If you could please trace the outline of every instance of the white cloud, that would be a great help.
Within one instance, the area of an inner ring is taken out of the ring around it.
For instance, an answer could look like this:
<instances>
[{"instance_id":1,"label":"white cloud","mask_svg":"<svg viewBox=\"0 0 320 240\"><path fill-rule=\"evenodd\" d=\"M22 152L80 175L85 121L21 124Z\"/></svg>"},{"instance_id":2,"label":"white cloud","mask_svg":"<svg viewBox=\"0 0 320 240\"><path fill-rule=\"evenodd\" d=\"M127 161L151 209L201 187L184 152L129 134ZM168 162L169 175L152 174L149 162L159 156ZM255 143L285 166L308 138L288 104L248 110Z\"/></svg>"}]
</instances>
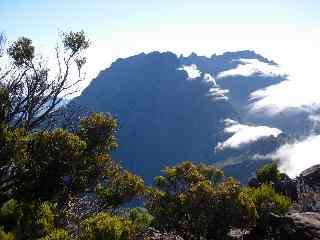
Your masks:
<instances>
[{"instance_id":1,"label":"white cloud","mask_svg":"<svg viewBox=\"0 0 320 240\"><path fill-rule=\"evenodd\" d=\"M251 99L253 102L250 106L251 112L263 112L270 115L275 115L287 110L292 109L301 110L305 111L312 112L316 110L320 107L320 102L319 87L317 83L309 81L302 81L295 78L289 77L289 80L281 82L281 83L267 87L267 88L256 91L251 94ZM303 77L308 78L307 74Z\"/></svg>"},{"instance_id":2,"label":"white cloud","mask_svg":"<svg viewBox=\"0 0 320 240\"><path fill-rule=\"evenodd\" d=\"M205 73L203 79L208 82L211 82L215 85L217 85L216 81L212 75L208 73Z\"/></svg>"},{"instance_id":3,"label":"white cloud","mask_svg":"<svg viewBox=\"0 0 320 240\"><path fill-rule=\"evenodd\" d=\"M220 73L218 74L218 78L221 78L231 76L250 76L256 74L258 74L262 76L274 76L285 75L285 74L280 68L278 65L274 65L262 62L256 59L239 59L241 60L236 60L242 62L237 67Z\"/></svg>"},{"instance_id":4,"label":"white cloud","mask_svg":"<svg viewBox=\"0 0 320 240\"><path fill-rule=\"evenodd\" d=\"M182 67L178 69L181 70L182 70L186 72L188 76L188 79L194 79L201 76L201 72L200 72L195 64L192 64L188 66L186 65L182 65Z\"/></svg>"},{"instance_id":5,"label":"white cloud","mask_svg":"<svg viewBox=\"0 0 320 240\"><path fill-rule=\"evenodd\" d=\"M230 119L226 119L225 121L226 127L223 131L227 133L232 133L233 135L225 141L221 143L218 143L217 147L218 149L231 148L237 148L251 143L259 139L259 138L266 137L271 135L277 137L281 132L282 131L276 128L272 128L267 126L254 126L241 124L237 122Z\"/></svg>"},{"instance_id":6,"label":"white cloud","mask_svg":"<svg viewBox=\"0 0 320 240\"><path fill-rule=\"evenodd\" d=\"M319 149L320 143L320 135L315 135L309 137L302 141L291 144L287 144L280 147L277 152L272 155L273 158L279 160L279 169L287 174L291 177L295 177L299 174L304 170L312 166L320 163L320 147Z\"/></svg>"},{"instance_id":7,"label":"white cloud","mask_svg":"<svg viewBox=\"0 0 320 240\"><path fill-rule=\"evenodd\" d=\"M218 86L217 86L210 88L210 89L207 95L208 96L213 97L215 101L216 100L228 100L228 97L225 95L230 91L227 89L222 89Z\"/></svg>"}]
</instances>

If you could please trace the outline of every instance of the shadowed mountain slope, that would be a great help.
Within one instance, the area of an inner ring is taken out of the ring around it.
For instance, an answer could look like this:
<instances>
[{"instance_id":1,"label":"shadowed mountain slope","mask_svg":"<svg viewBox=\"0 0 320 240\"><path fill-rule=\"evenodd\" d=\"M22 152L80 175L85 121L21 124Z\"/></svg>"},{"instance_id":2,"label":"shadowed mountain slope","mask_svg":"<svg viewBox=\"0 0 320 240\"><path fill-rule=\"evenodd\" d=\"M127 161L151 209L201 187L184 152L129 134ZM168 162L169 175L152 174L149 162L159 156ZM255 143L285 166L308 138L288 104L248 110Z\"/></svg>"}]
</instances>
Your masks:
<instances>
[{"instance_id":1,"label":"shadowed mountain slope","mask_svg":"<svg viewBox=\"0 0 320 240\"><path fill-rule=\"evenodd\" d=\"M221 159L215 157L214 148L217 143L224 140L221 134L224 128L224 119L242 120L251 92L279 82L284 79L280 76L268 77L259 73L248 76L225 75L219 78L219 74L245 64L242 59L253 59L273 67L274 63L251 51L232 52L218 56L214 55L210 58L193 55L178 58L175 54L169 52L163 53L155 52L148 54L141 54L124 59L118 59L110 67L99 74L74 102L84 106L88 106L96 111L109 112L118 119L119 125L118 137L119 149L113 154L113 158L122 162L123 166L144 177L147 183L151 182L153 176L159 174L161 169L169 165L173 165L185 160L191 160L196 162L211 163ZM194 64L199 74L193 77L182 67Z\"/></svg>"}]
</instances>

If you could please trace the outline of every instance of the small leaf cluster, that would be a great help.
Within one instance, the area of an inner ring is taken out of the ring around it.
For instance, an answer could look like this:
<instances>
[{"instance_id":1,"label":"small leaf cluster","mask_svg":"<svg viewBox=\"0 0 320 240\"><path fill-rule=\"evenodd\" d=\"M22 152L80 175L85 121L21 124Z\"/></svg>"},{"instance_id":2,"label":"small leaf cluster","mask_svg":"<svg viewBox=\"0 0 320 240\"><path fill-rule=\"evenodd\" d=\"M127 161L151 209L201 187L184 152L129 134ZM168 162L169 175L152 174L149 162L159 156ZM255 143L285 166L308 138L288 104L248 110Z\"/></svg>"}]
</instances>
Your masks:
<instances>
[{"instance_id":1,"label":"small leaf cluster","mask_svg":"<svg viewBox=\"0 0 320 240\"><path fill-rule=\"evenodd\" d=\"M135 235L135 227L133 223L129 220L125 219L126 218L113 217L109 214L105 213L101 213L97 215L89 218L85 220L81 227L80 234L77 240L103 240L107 239L114 240L133 240Z\"/></svg>"}]
</instances>

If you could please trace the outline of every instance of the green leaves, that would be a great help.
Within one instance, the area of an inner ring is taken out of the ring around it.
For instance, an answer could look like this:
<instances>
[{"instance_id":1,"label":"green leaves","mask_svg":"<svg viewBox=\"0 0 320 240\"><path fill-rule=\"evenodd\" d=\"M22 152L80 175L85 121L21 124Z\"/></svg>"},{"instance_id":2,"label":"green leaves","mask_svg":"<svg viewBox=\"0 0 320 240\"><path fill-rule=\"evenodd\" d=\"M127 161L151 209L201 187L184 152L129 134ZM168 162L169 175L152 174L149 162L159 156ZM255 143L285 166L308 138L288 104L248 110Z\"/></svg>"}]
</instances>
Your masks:
<instances>
[{"instance_id":1,"label":"green leaves","mask_svg":"<svg viewBox=\"0 0 320 240\"><path fill-rule=\"evenodd\" d=\"M46 235L53 231L55 228L54 222L55 220L55 209L54 205L47 202L40 203L34 202L28 202L18 201L11 199L2 205L0 213L0 227L2 224L5 228L3 230L12 232L18 239L37 239Z\"/></svg>"},{"instance_id":2,"label":"green leaves","mask_svg":"<svg viewBox=\"0 0 320 240\"><path fill-rule=\"evenodd\" d=\"M258 211L260 215L273 213L281 215L285 214L289 209L291 207L291 203L289 199L287 197L277 193L275 191L270 184L264 184L257 188L250 188L246 189L246 191L252 199L255 204Z\"/></svg>"},{"instance_id":3,"label":"green leaves","mask_svg":"<svg viewBox=\"0 0 320 240\"><path fill-rule=\"evenodd\" d=\"M108 153L113 150L117 148L116 138L115 138L114 134L116 130L117 126L116 120L112 118L111 114L99 113L92 113L89 117L80 119L80 129L79 136L87 142L88 146L88 150L94 153Z\"/></svg>"},{"instance_id":4,"label":"green leaves","mask_svg":"<svg viewBox=\"0 0 320 240\"><path fill-rule=\"evenodd\" d=\"M267 164L257 169L256 172L257 179L262 183L272 183L270 182L276 183L281 180L281 175L279 171L275 162L272 163L268 164Z\"/></svg>"},{"instance_id":5,"label":"green leaves","mask_svg":"<svg viewBox=\"0 0 320 240\"><path fill-rule=\"evenodd\" d=\"M19 67L23 65L29 65L33 59L34 57L34 47L32 44L32 40L24 37L21 37L9 47L7 51L9 56L14 60L14 64Z\"/></svg>"},{"instance_id":6,"label":"green leaves","mask_svg":"<svg viewBox=\"0 0 320 240\"><path fill-rule=\"evenodd\" d=\"M70 235L66 230L62 229L54 229L53 231L46 236L40 239L43 240L71 240Z\"/></svg>"},{"instance_id":7,"label":"green leaves","mask_svg":"<svg viewBox=\"0 0 320 240\"><path fill-rule=\"evenodd\" d=\"M0 227L0 239L3 240L15 240L14 234L10 232L8 233L3 230L3 227Z\"/></svg>"},{"instance_id":8,"label":"green leaves","mask_svg":"<svg viewBox=\"0 0 320 240\"><path fill-rule=\"evenodd\" d=\"M14 197L18 199L34 199L49 200L65 202L68 195L75 195L89 187L93 187L113 168L108 153L115 148L116 143L114 133L116 126L116 122L110 115L98 114L94 114L81 120L81 127L78 135L67 132L61 129L56 129L51 132L40 132L27 135L22 129L9 128L2 125L0 127L0 155L2 167L6 167L8 177L11 175L10 179L2 179L1 186L1 194L5 194L4 198ZM134 193L144 182L128 172L122 171L120 175L113 175L117 176L117 180L113 180L113 185L128 184L121 192L126 192L126 197ZM10 170L10 166L14 166L14 171Z\"/></svg>"},{"instance_id":9,"label":"green leaves","mask_svg":"<svg viewBox=\"0 0 320 240\"><path fill-rule=\"evenodd\" d=\"M113 217L110 215L105 213L101 213L94 217L89 218L85 220L81 228L80 237L79 235L78 240L103 240L107 239L114 240L133 240L135 233L135 228L131 221L121 218Z\"/></svg>"},{"instance_id":10,"label":"green leaves","mask_svg":"<svg viewBox=\"0 0 320 240\"><path fill-rule=\"evenodd\" d=\"M69 50L69 49L73 52L71 53L76 53L82 50L84 50L88 48L90 44L89 40L85 37L84 31L75 32L71 31L69 33L65 33L63 36L63 42L65 50Z\"/></svg>"},{"instance_id":11,"label":"green leaves","mask_svg":"<svg viewBox=\"0 0 320 240\"><path fill-rule=\"evenodd\" d=\"M159 176L155 178L155 184L157 188L149 188L147 194L146 207L154 217L154 220L157 226L168 231L175 231L187 239L225 239L227 232L231 226L250 228L255 222L256 213L254 205L252 201L245 193L241 193L241 189L240 184L231 178L223 178L223 172L214 166L200 165L196 165L189 162L185 162L173 167L168 167L163 170L163 176Z\"/></svg>"},{"instance_id":12,"label":"green leaves","mask_svg":"<svg viewBox=\"0 0 320 240\"><path fill-rule=\"evenodd\" d=\"M139 196L142 196L145 190L144 184L143 180L139 177L125 170L122 170L119 165L113 164L107 171L105 175L105 181L100 184L97 189L97 194L104 202L108 206L116 207L126 202L129 202Z\"/></svg>"},{"instance_id":13,"label":"green leaves","mask_svg":"<svg viewBox=\"0 0 320 240\"><path fill-rule=\"evenodd\" d=\"M252 230L260 236L267 236L272 229L270 228L271 224L271 214L283 215L288 212L288 211L291 206L291 202L287 197L277 193L275 191L270 184L263 184L257 188L246 188L242 191L247 194L254 204L257 212L257 220L255 228Z\"/></svg>"}]
</instances>

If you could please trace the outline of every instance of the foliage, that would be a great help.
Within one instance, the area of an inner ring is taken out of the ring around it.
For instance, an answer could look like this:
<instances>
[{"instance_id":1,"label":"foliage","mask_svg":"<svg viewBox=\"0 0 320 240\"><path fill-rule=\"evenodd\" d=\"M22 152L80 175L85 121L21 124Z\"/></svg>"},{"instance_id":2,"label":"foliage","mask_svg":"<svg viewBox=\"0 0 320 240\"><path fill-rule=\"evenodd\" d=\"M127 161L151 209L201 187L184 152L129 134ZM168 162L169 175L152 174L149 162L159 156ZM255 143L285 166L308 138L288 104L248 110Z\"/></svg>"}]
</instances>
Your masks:
<instances>
[{"instance_id":1,"label":"foliage","mask_svg":"<svg viewBox=\"0 0 320 240\"><path fill-rule=\"evenodd\" d=\"M69 234L66 230L62 229L56 229L51 232L51 233L46 236L40 239L43 240L70 240L70 236Z\"/></svg>"},{"instance_id":2,"label":"foliage","mask_svg":"<svg viewBox=\"0 0 320 240\"><path fill-rule=\"evenodd\" d=\"M90 116L82 119L78 134L73 134L61 129L56 129L51 132L46 131L33 133L28 133L22 129L0 125L0 144L1 170L4 177L0 178L1 187L0 204L1 209L0 224L5 225L5 230L16 232L20 236L27 236L31 239L48 235L56 229L55 219L51 210L53 205L44 201L50 201L58 204L59 208L63 208L71 196L75 196L90 187L91 188L103 181L98 191L105 202L106 206L116 206L132 199L144 190L143 181L138 177L120 168L118 164L112 163L109 152L116 147L116 141L114 135L116 124L115 120L109 115L95 113ZM57 233L59 237L62 233Z\"/></svg>"},{"instance_id":3,"label":"foliage","mask_svg":"<svg viewBox=\"0 0 320 240\"><path fill-rule=\"evenodd\" d=\"M17 239L36 239L46 235L53 231L55 226L55 209L53 205L47 202L39 204L34 202L33 203L19 202L15 200L11 199L2 205L0 212L0 225L5 226L5 230L14 233Z\"/></svg>"},{"instance_id":4,"label":"foliage","mask_svg":"<svg viewBox=\"0 0 320 240\"><path fill-rule=\"evenodd\" d=\"M122 170L118 164L113 164L106 173L106 178L104 182L97 187L97 194L99 198L103 201L109 206L116 207L120 205L125 202L129 202L135 198L142 195L145 189L143 180L139 177L125 170Z\"/></svg>"},{"instance_id":5,"label":"foliage","mask_svg":"<svg viewBox=\"0 0 320 240\"><path fill-rule=\"evenodd\" d=\"M258 212L260 216L263 215L264 212L269 213L273 213L281 215L285 214L289 209L291 207L291 203L289 199L287 197L277 193L275 191L270 184L263 184L263 185L257 188L250 188L246 190L246 191L253 200L256 206ZM267 207L267 209L264 208Z\"/></svg>"},{"instance_id":6,"label":"foliage","mask_svg":"<svg viewBox=\"0 0 320 240\"><path fill-rule=\"evenodd\" d=\"M146 209L142 208L134 208L129 210L129 220L131 220L135 225L139 232L140 231L151 226L153 219L154 219L152 215L150 215Z\"/></svg>"},{"instance_id":7,"label":"foliage","mask_svg":"<svg viewBox=\"0 0 320 240\"><path fill-rule=\"evenodd\" d=\"M89 43L83 31L66 33L62 35L63 55L60 47L55 48L58 65L58 71L56 76L51 75L45 61L37 54L30 38L21 37L6 50L12 61L8 70L0 67L0 213L1 239L7 238L26 239L70 239L69 233L61 227L69 220L65 212L69 200L89 189L95 190L99 184L98 193L108 207L115 207L140 195L144 190L144 183L140 178L123 169L117 164L112 162L109 153L117 147L115 132L117 128L117 122L110 114L94 113L77 121L79 126L68 126L64 129L73 129L72 132L54 127L53 121L62 113L67 112L61 106L61 101L82 78L80 71L87 60L80 54L89 47ZM102 221L103 216L88 220L85 224L105 224L101 228L112 234L121 235L121 239L130 239L135 229L131 221L110 217ZM78 69L79 73L79 79L72 83L67 79L74 63ZM0 58L4 50L4 35L0 33ZM146 220L139 215L135 221Z\"/></svg>"},{"instance_id":8,"label":"foliage","mask_svg":"<svg viewBox=\"0 0 320 240\"><path fill-rule=\"evenodd\" d=\"M268 233L270 224L270 218L271 214L283 215L288 212L289 208L291 207L291 203L289 198L280 194L276 193L270 184L264 184L257 188L248 188L244 189L244 192L247 193L254 203L258 214L258 218L256 228L255 226L255 231L261 234Z\"/></svg>"},{"instance_id":9,"label":"foliage","mask_svg":"<svg viewBox=\"0 0 320 240\"><path fill-rule=\"evenodd\" d=\"M271 162L273 163L267 164L257 169L256 172L257 179L262 183L268 183L272 182L275 183L281 180L281 175L277 167L277 165L275 162Z\"/></svg>"},{"instance_id":10,"label":"foliage","mask_svg":"<svg viewBox=\"0 0 320 240\"><path fill-rule=\"evenodd\" d=\"M72 134L60 129L56 129L51 132L40 132L32 134L25 134L24 130L0 126L0 137L1 141L0 146L2 164L7 170L7 179L1 179L1 192L8 195L3 198L15 197L17 200L36 199L65 202L69 194L74 195L84 190L89 187L94 186L99 182L111 165L111 161L108 154L116 145L113 133L115 126L115 121L109 116L100 114L98 119L96 118L97 114L93 114L92 116L82 119L82 123L90 122L91 125L82 124L79 135Z\"/></svg>"},{"instance_id":11,"label":"foliage","mask_svg":"<svg viewBox=\"0 0 320 240\"><path fill-rule=\"evenodd\" d=\"M34 47L32 44L32 40L24 37L21 37L9 47L7 51L9 56L14 60L14 64L15 64L20 67L21 66L24 64L27 65L31 65L32 60L34 57Z\"/></svg>"},{"instance_id":12,"label":"foliage","mask_svg":"<svg viewBox=\"0 0 320 240\"><path fill-rule=\"evenodd\" d=\"M13 234L9 232L10 233L6 233L3 229L3 227L0 227L0 239L3 240L15 240L15 238Z\"/></svg>"},{"instance_id":13,"label":"foliage","mask_svg":"<svg viewBox=\"0 0 320 240\"><path fill-rule=\"evenodd\" d=\"M116 120L112 118L111 114L97 113L92 113L90 117L82 118L80 121L80 127L79 136L87 142L87 148L90 153L97 154L108 153L113 150L117 148L116 137L115 139L114 133L117 128L117 124Z\"/></svg>"},{"instance_id":14,"label":"foliage","mask_svg":"<svg viewBox=\"0 0 320 240\"><path fill-rule=\"evenodd\" d=\"M132 240L135 234L135 229L134 225L131 221L121 218L113 217L110 215L105 213L101 213L96 216L89 218L82 224L80 234L78 239L81 240Z\"/></svg>"},{"instance_id":15,"label":"foliage","mask_svg":"<svg viewBox=\"0 0 320 240\"><path fill-rule=\"evenodd\" d=\"M151 188L148 190L146 207L154 217L157 226L168 231L175 231L187 239L198 239L202 238L209 239L225 239L227 233L232 226L244 228L249 228L255 223L256 211L253 203L246 193L241 192L241 188L239 183L230 178L223 179L223 172L213 166L195 165L190 162L184 162L174 167L168 167L163 170L164 175L155 178L155 184L157 188Z\"/></svg>"}]
</instances>

